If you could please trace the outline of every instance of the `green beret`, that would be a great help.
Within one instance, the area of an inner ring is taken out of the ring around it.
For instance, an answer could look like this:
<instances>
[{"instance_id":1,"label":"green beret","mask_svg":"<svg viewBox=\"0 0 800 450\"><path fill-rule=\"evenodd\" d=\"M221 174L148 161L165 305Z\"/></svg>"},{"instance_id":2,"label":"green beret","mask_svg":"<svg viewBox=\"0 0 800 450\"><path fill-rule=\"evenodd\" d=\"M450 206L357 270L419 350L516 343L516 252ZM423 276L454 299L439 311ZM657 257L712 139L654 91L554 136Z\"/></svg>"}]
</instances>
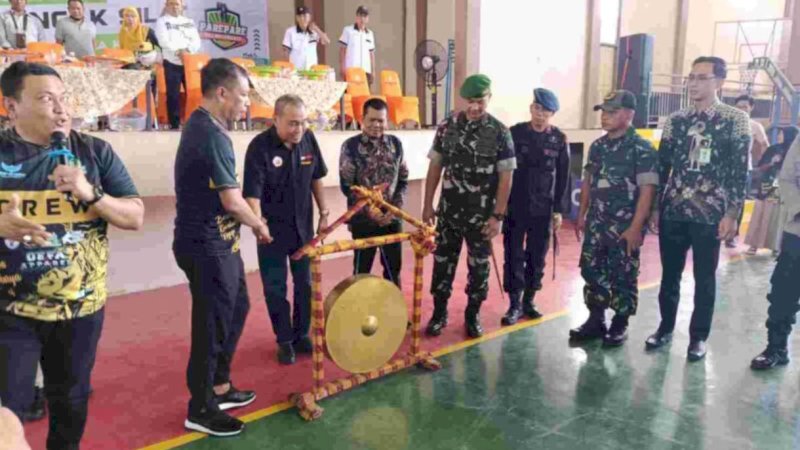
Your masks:
<instances>
[{"instance_id":1,"label":"green beret","mask_svg":"<svg viewBox=\"0 0 800 450\"><path fill-rule=\"evenodd\" d=\"M486 75L480 74L476 74L470 76L465 79L460 89L460 96L465 99L480 98L490 94L491 90L491 80Z\"/></svg>"}]
</instances>

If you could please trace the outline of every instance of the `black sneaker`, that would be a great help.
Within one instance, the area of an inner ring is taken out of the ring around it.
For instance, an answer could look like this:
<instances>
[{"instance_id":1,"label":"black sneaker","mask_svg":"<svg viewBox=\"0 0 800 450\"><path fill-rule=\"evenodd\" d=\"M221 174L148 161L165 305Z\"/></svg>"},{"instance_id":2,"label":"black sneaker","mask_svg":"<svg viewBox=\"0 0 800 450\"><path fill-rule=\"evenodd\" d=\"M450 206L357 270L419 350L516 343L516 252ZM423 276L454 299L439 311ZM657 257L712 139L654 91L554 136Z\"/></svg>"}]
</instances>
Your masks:
<instances>
[{"instance_id":1,"label":"black sneaker","mask_svg":"<svg viewBox=\"0 0 800 450\"><path fill-rule=\"evenodd\" d=\"M231 384L228 392L222 395L216 395L215 398L220 409L220 410L225 411L230 409L242 407L251 404L256 398L256 394L252 391L241 391L237 389Z\"/></svg>"},{"instance_id":2,"label":"black sneaker","mask_svg":"<svg viewBox=\"0 0 800 450\"><path fill-rule=\"evenodd\" d=\"M244 430L244 423L241 421L221 411L214 411L205 416L191 417L186 418L184 425L186 429L220 437L226 437L238 435Z\"/></svg>"}]
</instances>

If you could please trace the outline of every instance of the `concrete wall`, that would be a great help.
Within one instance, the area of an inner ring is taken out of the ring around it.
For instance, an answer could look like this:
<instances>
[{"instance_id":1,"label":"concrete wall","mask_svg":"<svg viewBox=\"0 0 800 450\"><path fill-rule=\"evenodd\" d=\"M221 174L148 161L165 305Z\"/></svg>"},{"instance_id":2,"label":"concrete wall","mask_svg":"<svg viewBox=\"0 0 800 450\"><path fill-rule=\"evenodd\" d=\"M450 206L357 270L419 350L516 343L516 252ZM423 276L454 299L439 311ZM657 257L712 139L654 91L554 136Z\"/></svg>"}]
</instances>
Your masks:
<instances>
[{"instance_id":1,"label":"concrete wall","mask_svg":"<svg viewBox=\"0 0 800 450\"><path fill-rule=\"evenodd\" d=\"M377 49L375 55L376 67L372 70L377 78L382 69L396 70L401 75L403 66L404 28L403 16L404 2L395 0L374 1L370 2L362 0L339 0L335 2L326 2L325 17L325 29L332 41L331 45L325 50L329 64L339 70L339 51L340 45L338 41L344 26L353 26L355 19L355 12L357 7L362 4L368 7L370 12L370 20L367 26L374 31ZM373 86L376 94L380 87L376 77L376 82Z\"/></svg>"},{"instance_id":2,"label":"concrete wall","mask_svg":"<svg viewBox=\"0 0 800 450\"><path fill-rule=\"evenodd\" d=\"M489 110L507 124L529 120L529 106L531 102L533 89L539 86L546 87L556 92L560 99L561 111L555 116L554 123L563 128L579 128L581 121L583 106L583 88L586 39L586 2L582 0L564 0L557 2L548 2L546 10L537 2L523 2L508 0L495 0L481 4L480 70L493 79L493 98ZM539 16L535 27L530 18Z\"/></svg>"},{"instance_id":3,"label":"concrete wall","mask_svg":"<svg viewBox=\"0 0 800 450\"><path fill-rule=\"evenodd\" d=\"M653 72L663 74L672 74L674 69L673 64L675 49L675 37L677 30L678 0L623 0L621 12L620 29L620 36L642 33L654 35L654 51ZM708 0L700 0L704 3Z\"/></svg>"},{"instance_id":4,"label":"concrete wall","mask_svg":"<svg viewBox=\"0 0 800 450\"><path fill-rule=\"evenodd\" d=\"M710 54L714 45L715 31L715 23L723 21L750 21L764 19L776 19L784 16L785 0L703 0L701 1L690 1L689 6L687 39L685 59L686 72L697 56ZM734 45L729 42L724 42L735 38L735 33L717 34L716 52L727 59L733 59Z\"/></svg>"},{"instance_id":5,"label":"concrete wall","mask_svg":"<svg viewBox=\"0 0 800 450\"><path fill-rule=\"evenodd\" d=\"M283 54L282 46L285 30L294 24L294 10L295 12L294 0L268 0L268 30L270 49L269 60L286 59Z\"/></svg>"}]
</instances>

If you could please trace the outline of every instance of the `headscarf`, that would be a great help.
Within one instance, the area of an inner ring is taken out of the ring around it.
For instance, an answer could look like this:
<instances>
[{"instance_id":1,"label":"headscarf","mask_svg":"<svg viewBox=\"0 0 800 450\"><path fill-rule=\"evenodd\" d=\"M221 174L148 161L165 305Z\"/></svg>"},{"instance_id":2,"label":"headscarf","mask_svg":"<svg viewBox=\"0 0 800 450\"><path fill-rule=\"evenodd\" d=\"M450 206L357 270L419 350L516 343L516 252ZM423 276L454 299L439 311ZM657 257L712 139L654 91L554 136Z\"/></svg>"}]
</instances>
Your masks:
<instances>
[{"instance_id":1,"label":"headscarf","mask_svg":"<svg viewBox=\"0 0 800 450\"><path fill-rule=\"evenodd\" d=\"M123 14L126 12L132 12L135 17L135 25L129 29L124 22L121 28L120 27L119 38L120 48L135 51L139 50L141 44L147 41L147 37L149 30L149 28L141 23L140 17L137 9L132 7L126 7L121 10Z\"/></svg>"},{"instance_id":2,"label":"headscarf","mask_svg":"<svg viewBox=\"0 0 800 450\"><path fill-rule=\"evenodd\" d=\"M760 180L759 199L763 199L774 193L773 183L782 169L784 160L790 148L800 132L800 128L796 126L789 126L781 128L783 138L783 142L769 147L762 156L758 164L759 167L770 166L760 174Z\"/></svg>"}]
</instances>

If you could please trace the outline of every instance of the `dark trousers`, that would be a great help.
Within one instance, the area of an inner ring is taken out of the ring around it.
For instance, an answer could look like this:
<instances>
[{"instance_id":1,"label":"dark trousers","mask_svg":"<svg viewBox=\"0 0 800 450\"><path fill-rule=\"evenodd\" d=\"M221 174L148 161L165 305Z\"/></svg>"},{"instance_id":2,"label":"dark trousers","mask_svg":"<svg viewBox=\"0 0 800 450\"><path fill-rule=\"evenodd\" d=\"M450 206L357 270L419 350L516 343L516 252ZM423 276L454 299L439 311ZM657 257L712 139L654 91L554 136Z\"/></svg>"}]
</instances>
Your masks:
<instances>
[{"instance_id":1,"label":"dark trousers","mask_svg":"<svg viewBox=\"0 0 800 450\"><path fill-rule=\"evenodd\" d=\"M770 331L787 337L796 321L796 314L800 308L800 237L787 233L783 233L782 249L771 278L771 290L767 297L769 302L768 315L766 326ZM785 343L785 338L780 341Z\"/></svg>"},{"instance_id":2,"label":"dark trousers","mask_svg":"<svg viewBox=\"0 0 800 450\"><path fill-rule=\"evenodd\" d=\"M709 335L713 316L716 290L716 282L715 273L719 262L720 242L717 238L719 226L685 222L661 220L659 235L659 240L662 271L662 278L659 295L661 317L660 332L671 332L674 328L680 297L680 284L688 251L691 247L693 256L693 270L695 282L694 307L690 327L690 338L694 340L706 340Z\"/></svg>"},{"instance_id":3,"label":"dark trousers","mask_svg":"<svg viewBox=\"0 0 800 450\"><path fill-rule=\"evenodd\" d=\"M401 242L377 247L372 247L354 251L354 273L359 274L370 273L372 268L376 250L380 250L384 279L388 280L400 287L400 281L402 246ZM381 227L367 223L357 223L351 224L351 231L353 239L358 239L383 236L398 233L402 231L402 222L394 222L384 227Z\"/></svg>"},{"instance_id":4,"label":"dark trousers","mask_svg":"<svg viewBox=\"0 0 800 450\"><path fill-rule=\"evenodd\" d=\"M245 278L244 266L239 252L221 256L175 255L178 264L188 278L192 299L192 316L191 349L187 372L187 383L191 396L188 408L188 415L192 417L202 416L219 410L212 387L230 382L230 368L239 339L250 307Z\"/></svg>"},{"instance_id":5,"label":"dark trousers","mask_svg":"<svg viewBox=\"0 0 800 450\"><path fill-rule=\"evenodd\" d=\"M510 218L504 224L503 236L504 250L504 291L512 293L518 293L524 290L539 291L542 287L542 282L551 231L551 219L548 215L540 217L533 217L523 221Z\"/></svg>"},{"instance_id":6,"label":"dark trousers","mask_svg":"<svg viewBox=\"0 0 800 450\"><path fill-rule=\"evenodd\" d=\"M298 261L291 260L290 256L297 248L282 252L271 243L270 245L259 245L257 249L260 272L270 319L279 344L290 343L308 335L310 324L311 278L309 258L304 258ZM294 294L294 303L292 308L287 299L287 259L292 275Z\"/></svg>"},{"instance_id":7,"label":"dark trousers","mask_svg":"<svg viewBox=\"0 0 800 450\"><path fill-rule=\"evenodd\" d=\"M90 377L95 361L97 347L104 319L104 309L92 315L71 320L48 322L19 317L0 310L0 372L0 400L19 417L33 402L34 383L37 369L37 363L41 363L45 381L45 392L49 409L49 431L47 441L47 449L77 449L84 431L88 412L88 402L90 386Z\"/></svg>"},{"instance_id":8,"label":"dark trousers","mask_svg":"<svg viewBox=\"0 0 800 450\"><path fill-rule=\"evenodd\" d=\"M169 123L172 129L177 129L180 125L180 88L182 84L185 88L185 77L184 66L173 64L168 61L164 60L163 63L165 73L167 105L167 111Z\"/></svg>"}]
</instances>

